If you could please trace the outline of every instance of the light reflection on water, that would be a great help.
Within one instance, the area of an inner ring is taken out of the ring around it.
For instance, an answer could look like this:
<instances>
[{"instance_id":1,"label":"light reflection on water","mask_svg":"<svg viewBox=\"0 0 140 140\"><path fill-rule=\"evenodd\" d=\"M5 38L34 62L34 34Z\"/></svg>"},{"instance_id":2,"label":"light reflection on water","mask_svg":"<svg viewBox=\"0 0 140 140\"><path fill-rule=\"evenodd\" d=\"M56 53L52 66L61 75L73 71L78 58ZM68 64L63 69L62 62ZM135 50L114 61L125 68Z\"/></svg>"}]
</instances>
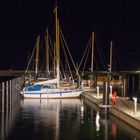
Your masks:
<instances>
[{"instance_id":1,"label":"light reflection on water","mask_svg":"<svg viewBox=\"0 0 140 140\"><path fill-rule=\"evenodd\" d=\"M96 122L95 120L96 126L96 131L98 132L100 129L100 121L99 123L100 118L99 111L97 109L96 118Z\"/></svg>"},{"instance_id":2,"label":"light reflection on water","mask_svg":"<svg viewBox=\"0 0 140 140\"><path fill-rule=\"evenodd\" d=\"M21 107L18 114L19 114L16 120L13 128L7 139L8 140L64 140L89 140L93 139L98 140L96 139L107 140L119 140L123 139L132 140L140 140L140 132L127 125L118 119L110 115L106 114L104 110L102 110L95 105L88 101L84 99L80 100L80 99L46 99L41 100L37 99L26 99L21 101Z\"/></svg>"}]
</instances>

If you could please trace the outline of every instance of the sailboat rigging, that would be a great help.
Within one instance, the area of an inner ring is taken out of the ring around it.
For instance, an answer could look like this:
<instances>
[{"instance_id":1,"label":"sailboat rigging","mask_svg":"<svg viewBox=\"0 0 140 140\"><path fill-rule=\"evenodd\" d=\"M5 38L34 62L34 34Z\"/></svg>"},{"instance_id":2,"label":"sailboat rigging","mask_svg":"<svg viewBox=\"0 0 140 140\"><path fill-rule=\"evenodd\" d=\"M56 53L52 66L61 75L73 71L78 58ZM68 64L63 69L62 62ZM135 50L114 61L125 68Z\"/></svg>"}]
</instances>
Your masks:
<instances>
[{"instance_id":1,"label":"sailboat rigging","mask_svg":"<svg viewBox=\"0 0 140 140\"><path fill-rule=\"evenodd\" d=\"M59 20L57 14L57 5L55 8L55 16L56 28L55 45L55 49L56 49L54 54L56 54L55 56L55 60L54 60L56 64L56 77L57 78L35 83L33 85L25 86L21 92L21 95L25 98L75 98L80 96L83 91L83 88L82 90L81 86L77 88L65 87L61 86L60 83L60 49L59 32ZM38 54L35 55L37 56L36 63L36 68L38 65ZM37 73L37 68L36 71Z\"/></svg>"}]
</instances>

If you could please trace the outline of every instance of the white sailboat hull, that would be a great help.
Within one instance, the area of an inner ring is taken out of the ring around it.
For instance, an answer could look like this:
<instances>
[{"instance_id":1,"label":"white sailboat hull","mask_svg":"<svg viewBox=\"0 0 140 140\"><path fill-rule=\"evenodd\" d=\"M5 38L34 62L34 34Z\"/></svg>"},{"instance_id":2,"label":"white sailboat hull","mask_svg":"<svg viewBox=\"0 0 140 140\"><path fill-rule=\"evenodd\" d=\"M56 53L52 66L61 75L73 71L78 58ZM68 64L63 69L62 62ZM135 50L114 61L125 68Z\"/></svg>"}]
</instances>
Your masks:
<instances>
[{"instance_id":1,"label":"white sailboat hull","mask_svg":"<svg viewBox=\"0 0 140 140\"><path fill-rule=\"evenodd\" d=\"M56 29L55 50L56 48L54 55L54 61L56 61L55 67L57 67L53 69L55 70L56 68L56 76L55 74L56 79L52 79L45 81L34 83L34 85L30 86L25 86L21 92L21 93L24 98L39 98L43 99L52 98L76 98L80 96L83 91L82 89L71 89L69 86L67 90L66 88L67 87L62 87L60 83L60 51L61 53L60 46L60 41L59 32L60 28L59 24L59 20L57 16L57 6L55 9L55 13ZM38 66L39 48L39 38L38 36L36 47L37 45L36 58L36 67L35 72L37 75L38 70ZM57 84L57 86L55 88L53 84ZM36 74L35 76L37 76Z\"/></svg>"},{"instance_id":2,"label":"white sailboat hull","mask_svg":"<svg viewBox=\"0 0 140 140\"><path fill-rule=\"evenodd\" d=\"M56 89L58 90L50 91L45 90L37 91L24 91L24 89L21 93L24 98L33 98L38 99L36 98L46 99L61 98L59 99L64 98L77 98L82 94L83 90L69 90L63 91Z\"/></svg>"}]
</instances>

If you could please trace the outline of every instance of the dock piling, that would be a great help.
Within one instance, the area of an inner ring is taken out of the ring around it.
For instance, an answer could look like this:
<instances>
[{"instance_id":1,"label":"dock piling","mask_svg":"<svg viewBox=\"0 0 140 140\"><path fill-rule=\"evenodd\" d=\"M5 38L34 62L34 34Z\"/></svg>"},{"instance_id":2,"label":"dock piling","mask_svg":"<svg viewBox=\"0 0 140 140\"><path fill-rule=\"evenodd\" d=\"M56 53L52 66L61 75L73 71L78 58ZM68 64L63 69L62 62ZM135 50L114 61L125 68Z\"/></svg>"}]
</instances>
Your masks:
<instances>
[{"instance_id":1,"label":"dock piling","mask_svg":"<svg viewBox=\"0 0 140 140\"><path fill-rule=\"evenodd\" d=\"M5 109L4 104L5 104L4 101L5 87L5 83L3 81L2 84L2 112L4 112L4 107Z\"/></svg>"},{"instance_id":2,"label":"dock piling","mask_svg":"<svg viewBox=\"0 0 140 140\"><path fill-rule=\"evenodd\" d=\"M104 82L104 87L103 100L103 105L109 105L109 83L108 82Z\"/></svg>"}]
</instances>

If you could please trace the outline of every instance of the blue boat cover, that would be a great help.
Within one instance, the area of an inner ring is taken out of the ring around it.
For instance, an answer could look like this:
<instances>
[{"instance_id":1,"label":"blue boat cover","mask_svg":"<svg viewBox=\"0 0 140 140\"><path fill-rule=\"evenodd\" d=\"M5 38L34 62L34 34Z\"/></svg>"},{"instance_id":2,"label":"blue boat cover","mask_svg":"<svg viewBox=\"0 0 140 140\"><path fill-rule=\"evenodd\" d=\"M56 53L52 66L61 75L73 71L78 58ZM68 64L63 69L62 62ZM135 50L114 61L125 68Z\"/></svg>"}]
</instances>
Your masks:
<instances>
[{"instance_id":1,"label":"blue boat cover","mask_svg":"<svg viewBox=\"0 0 140 140\"><path fill-rule=\"evenodd\" d=\"M37 91L41 90L42 86L43 85L36 85L32 86L28 86L26 87L26 91Z\"/></svg>"}]
</instances>

